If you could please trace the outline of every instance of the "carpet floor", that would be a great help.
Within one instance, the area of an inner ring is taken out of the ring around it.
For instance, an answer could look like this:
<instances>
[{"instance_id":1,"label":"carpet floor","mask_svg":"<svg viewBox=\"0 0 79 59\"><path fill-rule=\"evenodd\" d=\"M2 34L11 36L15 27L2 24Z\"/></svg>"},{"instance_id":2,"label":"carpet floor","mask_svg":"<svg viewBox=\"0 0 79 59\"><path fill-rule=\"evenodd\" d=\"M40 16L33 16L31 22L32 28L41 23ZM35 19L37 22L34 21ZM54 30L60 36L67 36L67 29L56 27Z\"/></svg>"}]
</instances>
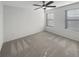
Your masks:
<instances>
[{"instance_id":1,"label":"carpet floor","mask_svg":"<svg viewBox=\"0 0 79 59\"><path fill-rule=\"evenodd\" d=\"M79 57L79 42L66 38L52 33L47 32L43 31L45 32L41 32L36 34L31 35L21 38L14 40L4 43L1 51L1 57Z\"/></svg>"}]
</instances>

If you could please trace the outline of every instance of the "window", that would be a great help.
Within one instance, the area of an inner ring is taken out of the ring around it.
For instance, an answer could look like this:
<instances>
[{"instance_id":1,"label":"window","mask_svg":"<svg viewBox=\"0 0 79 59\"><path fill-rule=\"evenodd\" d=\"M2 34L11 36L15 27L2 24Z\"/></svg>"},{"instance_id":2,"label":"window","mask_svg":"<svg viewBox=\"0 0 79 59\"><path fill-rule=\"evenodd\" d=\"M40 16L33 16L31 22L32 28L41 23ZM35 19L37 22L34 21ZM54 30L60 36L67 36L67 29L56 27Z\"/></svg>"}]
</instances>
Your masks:
<instances>
[{"instance_id":1,"label":"window","mask_svg":"<svg viewBox=\"0 0 79 59\"><path fill-rule=\"evenodd\" d=\"M71 29L74 30L79 31L79 9L73 9L69 10L66 10L66 21L65 28Z\"/></svg>"},{"instance_id":2,"label":"window","mask_svg":"<svg viewBox=\"0 0 79 59\"><path fill-rule=\"evenodd\" d=\"M47 26L53 26L51 27L55 26L54 15L53 13L50 13L46 14L47 19L46 17L47 21Z\"/></svg>"}]
</instances>

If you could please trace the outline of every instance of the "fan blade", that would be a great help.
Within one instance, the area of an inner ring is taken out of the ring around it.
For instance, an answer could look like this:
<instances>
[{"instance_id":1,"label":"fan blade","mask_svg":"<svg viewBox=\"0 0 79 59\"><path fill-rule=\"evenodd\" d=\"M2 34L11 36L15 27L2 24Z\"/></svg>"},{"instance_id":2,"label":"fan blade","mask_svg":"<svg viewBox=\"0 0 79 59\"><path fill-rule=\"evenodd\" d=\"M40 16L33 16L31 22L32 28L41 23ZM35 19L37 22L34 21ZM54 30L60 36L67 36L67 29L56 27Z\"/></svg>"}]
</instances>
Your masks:
<instances>
[{"instance_id":1,"label":"fan blade","mask_svg":"<svg viewBox=\"0 0 79 59\"><path fill-rule=\"evenodd\" d=\"M40 6L42 5L34 4L32 5L36 6Z\"/></svg>"},{"instance_id":2,"label":"fan blade","mask_svg":"<svg viewBox=\"0 0 79 59\"><path fill-rule=\"evenodd\" d=\"M51 4L52 2L53 4L53 1L49 1L46 5L47 6Z\"/></svg>"},{"instance_id":3,"label":"fan blade","mask_svg":"<svg viewBox=\"0 0 79 59\"><path fill-rule=\"evenodd\" d=\"M38 7L40 8L33 9L36 10L41 8L43 7Z\"/></svg>"},{"instance_id":4,"label":"fan blade","mask_svg":"<svg viewBox=\"0 0 79 59\"><path fill-rule=\"evenodd\" d=\"M57 7L55 6L45 6L48 7Z\"/></svg>"}]
</instances>

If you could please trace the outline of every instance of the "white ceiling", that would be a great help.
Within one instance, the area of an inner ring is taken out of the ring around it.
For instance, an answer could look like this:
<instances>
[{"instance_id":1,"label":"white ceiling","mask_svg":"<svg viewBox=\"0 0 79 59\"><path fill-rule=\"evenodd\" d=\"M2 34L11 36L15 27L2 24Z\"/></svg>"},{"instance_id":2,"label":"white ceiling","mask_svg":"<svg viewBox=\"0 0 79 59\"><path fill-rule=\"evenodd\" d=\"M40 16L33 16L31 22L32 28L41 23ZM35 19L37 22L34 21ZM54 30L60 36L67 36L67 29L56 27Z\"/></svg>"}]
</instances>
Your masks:
<instances>
[{"instance_id":1,"label":"white ceiling","mask_svg":"<svg viewBox=\"0 0 79 59\"><path fill-rule=\"evenodd\" d=\"M79 1L53 1L55 2L51 4L51 6L55 6L54 5L58 7L59 7L70 4L78 2ZM40 1L36 2L33 2L37 4L42 4L42 2ZM48 2L47 0L46 3Z\"/></svg>"},{"instance_id":2,"label":"white ceiling","mask_svg":"<svg viewBox=\"0 0 79 59\"><path fill-rule=\"evenodd\" d=\"M57 6L55 8L60 7L67 5L78 2L79 1L53 1L55 2L50 5L51 6ZM36 4L42 5L43 3L40 1L36 2L33 3ZM47 10L52 9L54 8L52 8L47 8ZM45 2L48 3L48 1Z\"/></svg>"},{"instance_id":3,"label":"white ceiling","mask_svg":"<svg viewBox=\"0 0 79 59\"><path fill-rule=\"evenodd\" d=\"M3 1L4 6L5 5L9 5L22 7L26 7L28 4L28 6L32 6L34 4L41 4L42 6L42 2L40 1ZM59 7L70 4L77 2L78 1L53 1L55 2L51 4L52 6L55 5L58 7ZM37 8L36 5L35 8ZM47 0L46 3L48 2Z\"/></svg>"},{"instance_id":4,"label":"white ceiling","mask_svg":"<svg viewBox=\"0 0 79 59\"><path fill-rule=\"evenodd\" d=\"M78 1L56 1L52 4L50 5L57 5L55 6L59 7L70 4L77 2Z\"/></svg>"}]
</instances>

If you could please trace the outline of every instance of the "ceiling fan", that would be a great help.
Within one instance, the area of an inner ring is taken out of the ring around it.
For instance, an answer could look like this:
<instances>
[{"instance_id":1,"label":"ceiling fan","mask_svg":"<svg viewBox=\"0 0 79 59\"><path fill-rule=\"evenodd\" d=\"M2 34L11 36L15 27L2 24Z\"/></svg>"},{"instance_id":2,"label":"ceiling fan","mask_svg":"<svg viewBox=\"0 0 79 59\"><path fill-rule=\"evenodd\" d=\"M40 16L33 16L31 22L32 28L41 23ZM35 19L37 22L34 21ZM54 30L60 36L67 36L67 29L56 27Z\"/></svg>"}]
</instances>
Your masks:
<instances>
[{"instance_id":1,"label":"ceiling fan","mask_svg":"<svg viewBox=\"0 0 79 59\"><path fill-rule=\"evenodd\" d=\"M49 7L57 7L55 6L48 6L53 3L54 3L54 1L50 1L46 3L46 1L42 1L41 0L42 4L43 5L33 4L33 6L38 6L40 7L33 10L39 10L37 9L43 8L44 10Z\"/></svg>"}]
</instances>

